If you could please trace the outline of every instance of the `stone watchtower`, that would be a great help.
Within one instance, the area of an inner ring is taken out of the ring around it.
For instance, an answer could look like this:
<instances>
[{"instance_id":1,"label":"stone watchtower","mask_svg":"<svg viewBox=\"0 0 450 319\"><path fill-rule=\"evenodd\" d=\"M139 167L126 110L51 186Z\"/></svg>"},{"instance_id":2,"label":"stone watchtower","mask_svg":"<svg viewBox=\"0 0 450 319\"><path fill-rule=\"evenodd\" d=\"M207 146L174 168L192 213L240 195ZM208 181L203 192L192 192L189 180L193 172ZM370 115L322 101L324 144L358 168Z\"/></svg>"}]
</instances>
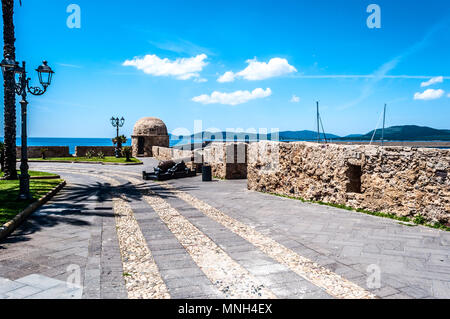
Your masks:
<instances>
[{"instance_id":1,"label":"stone watchtower","mask_svg":"<svg viewBox=\"0 0 450 319\"><path fill-rule=\"evenodd\" d=\"M163 121L157 118L153 117L147 117L141 119L137 121L134 127L132 138L132 148L134 157L152 157L152 147L155 146L169 147L169 137L166 126Z\"/></svg>"}]
</instances>

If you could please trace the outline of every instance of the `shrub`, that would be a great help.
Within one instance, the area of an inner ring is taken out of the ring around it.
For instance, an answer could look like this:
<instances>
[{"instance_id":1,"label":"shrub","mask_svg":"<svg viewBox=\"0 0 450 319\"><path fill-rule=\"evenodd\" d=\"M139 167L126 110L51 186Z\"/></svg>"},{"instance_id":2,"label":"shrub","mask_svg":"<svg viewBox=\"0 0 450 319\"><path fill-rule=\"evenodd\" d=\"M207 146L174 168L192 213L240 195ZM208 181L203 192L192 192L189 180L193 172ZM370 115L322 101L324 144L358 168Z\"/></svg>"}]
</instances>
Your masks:
<instances>
[{"instance_id":1,"label":"shrub","mask_svg":"<svg viewBox=\"0 0 450 319\"><path fill-rule=\"evenodd\" d=\"M127 141L127 140L126 136L122 135L121 136L113 138L112 141L115 145L117 144L120 149L121 145L126 143Z\"/></svg>"},{"instance_id":2,"label":"shrub","mask_svg":"<svg viewBox=\"0 0 450 319\"><path fill-rule=\"evenodd\" d=\"M419 214L417 215L416 215L413 221L416 224L421 225L425 224L426 221L423 215Z\"/></svg>"},{"instance_id":3,"label":"shrub","mask_svg":"<svg viewBox=\"0 0 450 319\"><path fill-rule=\"evenodd\" d=\"M88 150L86 153L85 157L89 159L93 158L95 154L96 153L92 150Z\"/></svg>"},{"instance_id":4,"label":"shrub","mask_svg":"<svg viewBox=\"0 0 450 319\"><path fill-rule=\"evenodd\" d=\"M48 148L41 148L40 150L42 159L46 159L46 153L48 150Z\"/></svg>"},{"instance_id":5,"label":"shrub","mask_svg":"<svg viewBox=\"0 0 450 319\"><path fill-rule=\"evenodd\" d=\"M100 151L99 153L98 151L97 157L100 159L104 159L105 158L105 154L104 153Z\"/></svg>"},{"instance_id":6,"label":"shrub","mask_svg":"<svg viewBox=\"0 0 450 319\"><path fill-rule=\"evenodd\" d=\"M122 156L125 156L127 162L131 161L130 159L132 155L132 148L128 146L124 146L126 147L123 147L122 152Z\"/></svg>"}]
</instances>

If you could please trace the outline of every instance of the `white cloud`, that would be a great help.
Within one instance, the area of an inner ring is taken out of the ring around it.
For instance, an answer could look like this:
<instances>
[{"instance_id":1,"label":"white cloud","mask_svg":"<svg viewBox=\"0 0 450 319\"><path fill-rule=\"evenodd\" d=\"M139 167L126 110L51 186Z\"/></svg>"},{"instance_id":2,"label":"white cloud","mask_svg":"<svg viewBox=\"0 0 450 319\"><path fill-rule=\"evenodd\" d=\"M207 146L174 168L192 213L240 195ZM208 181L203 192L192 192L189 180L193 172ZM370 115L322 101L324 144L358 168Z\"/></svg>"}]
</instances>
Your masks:
<instances>
[{"instance_id":1,"label":"white cloud","mask_svg":"<svg viewBox=\"0 0 450 319\"><path fill-rule=\"evenodd\" d=\"M219 77L217 81L221 83L229 82L233 82L235 78L236 75L231 71L227 71L229 72L225 72L222 76Z\"/></svg>"},{"instance_id":2,"label":"white cloud","mask_svg":"<svg viewBox=\"0 0 450 319\"><path fill-rule=\"evenodd\" d=\"M64 67L72 68L76 68L79 69L84 67L82 66L72 64L58 63L57 64Z\"/></svg>"},{"instance_id":3,"label":"white cloud","mask_svg":"<svg viewBox=\"0 0 450 319\"><path fill-rule=\"evenodd\" d=\"M241 90L230 93L226 93L215 91L210 95L204 94L193 98L192 100L199 103L206 104L215 104L236 105L245 103L251 100L262 98L266 98L272 94L270 87L265 90L261 88L257 88L251 92L249 91L243 91Z\"/></svg>"},{"instance_id":4,"label":"white cloud","mask_svg":"<svg viewBox=\"0 0 450 319\"><path fill-rule=\"evenodd\" d=\"M421 83L421 87L427 87L437 83L442 83L444 79L443 76L437 76L439 77L434 77L429 80L430 81L423 82Z\"/></svg>"},{"instance_id":5,"label":"white cloud","mask_svg":"<svg viewBox=\"0 0 450 319\"><path fill-rule=\"evenodd\" d=\"M414 98L416 100L432 100L441 98L444 94L445 93L444 90L440 89L436 90L432 89L428 89L421 93L415 93Z\"/></svg>"},{"instance_id":6,"label":"white cloud","mask_svg":"<svg viewBox=\"0 0 450 319\"><path fill-rule=\"evenodd\" d=\"M296 68L289 64L287 60L283 58L274 58L270 59L268 63L264 62L258 62L256 58L251 60L247 60L248 66L243 70L237 73L233 73L232 71L228 71L218 79L218 82L230 82L234 81L236 77L240 77L250 81L261 80L280 76L285 75L291 73L297 72Z\"/></svg>"},{"instance_id":7,"label":"white cloud","mask_svg":"<svg viewBox=\"0 0 450 319\"><path fill-rule=\"evenodd\" d=\"M209 82L208 81L208 80L204 78L198 78L194 79L194 82L201 83Z\"/></svg>"},{"instance_id":8,"label":"white cloud","mask_svg":"<svg viewBox=\"0 0 450 319\"><path fill-rule=\"evenodd\" d=\"M290 101L290 102L294 103L298 103L300 102L300 98L298 97L299 96L293 95Z\"/></svg>"},{"instance_id":9,"label":"white cloud","mask_svg":"<svg viewBox=\"0 0 450 319\"><path fill-rule=\"evenodd\" d=\"M133 66L147 74L150 74L156 76L173 76L181 80L187 80L193 78L199 78L199 74L208 63L205 61L208 57L204 53L190 58L178 58L175 60L170 60L167 58L162 59L155 55L147 55L142 58L135 57L133 60L126 60L123 64L123 66Z\"/></svg>"}]
</instances>

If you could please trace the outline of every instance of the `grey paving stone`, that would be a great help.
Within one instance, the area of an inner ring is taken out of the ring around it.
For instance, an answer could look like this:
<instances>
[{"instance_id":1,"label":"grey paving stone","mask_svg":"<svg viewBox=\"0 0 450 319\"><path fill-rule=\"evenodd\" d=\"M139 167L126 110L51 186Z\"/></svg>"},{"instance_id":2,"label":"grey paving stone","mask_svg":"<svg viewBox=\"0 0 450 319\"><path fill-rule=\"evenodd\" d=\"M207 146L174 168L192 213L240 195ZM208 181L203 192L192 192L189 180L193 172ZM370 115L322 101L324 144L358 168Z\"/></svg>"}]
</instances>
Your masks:
<instances>
[{"instance_id":1,"label":"grey paving stone","mask_svg":"<svg viewBox=\"0 0 450 319\"><path fill-rule=\"evenodd\" d=\"M179 289L184 286L183 281L184 278L197 278L198 282L203 282L203 287L210 287L204 289L213 289L213 285L193 260L185 249L159 217L152 219L150 223L148 217L156 217L158 216L151 206L147 204L146 208L136 212L133 207L138 206L142 207L142 201L132 200L130 204L143 235L146 240L149 249L159 269L161 276L165 282L169 290ZM155 240L155 233L159 235L156 238Z\"/></svg>"},{"instance_id":2,"label":"grey paving stone","mask_svg":"<svg viewBox=\"0 0 450 319\"><path fill-rule=\"evenodd\" d=\"M195 277L204 275L202 271L197 267L192 267L194 268L175 269L163 270L160 271L161 275L164 280L179 278L190 277Z\"/></svg>"},{"instance_id":3,"label":"grey paving stone","mask_svg":"<svg viewBox=\"0 0 450 319\"><path fill-rule=\"evenodd\" d=\"M147 243L151 251L153 252L161 250L167 250L178 249L183 246L177 241L172 238L171 239L157 240L148 240Z\"/></svg>"},{"instance_id":4,"label":"grey paving stone","mask_svg":"<svg viewBox=\"0 0 450 319\"><path fill-rule=\"evenodd\" d=\"M15 290L24 286L25 286L25 284L17 282L4 278L0 278L0 293L3 294Z\"/></svg>"},{"instance_id":5,"label":"grey paving stone","mask_svg":"<svg viewBox=\"0 0 450 319\"><path fill-rule=\"evenodd\" d=\"M390 295L385 297L385 299L412 299L414 298L406 294L400 293L398 294Z\"/></svg>"},{"instance_id":6,"label":"grey paving stone","mask_svg":"<svg viewBox=\"0 0 450 319\"><path fill-rule=\"evenodd\" d=\"M171 181L172 184L219 209L233 218L253 226L298 253L322 265L344 264L350 268L334 268L345 276L355 277L350 280L364 284L365 270L368 265L375 264L382 266L382 282L393 289L410 288L408 292L418 298L447 296L450 289L445 283L450 282L448 265L450 234L423 227L408 227L400 225L395 221L338 209L305 203L246 190L246 181L227 181L206 184L201 182L201 177L188 179ZM101 296L124 297L120 267L120 254L115 234L114 219L111 211L112 201L107 195L108 187L99 186L105 182L96 178L78 175L69 171L75 169L93 173L110 171L136 174L138 179L143 168L148 170L157 163L152 159L144 159L146 164L142 167L106 167L94 165L51 164L56 169L67 169L67 173L62 173L70 183L41 213L30 219L12 236L17 241L3 243L0 255L0 276L10 279L16 279L35 273L52 277L65 275L63 267L67 264L62 259L67 258L81 266L84 280L91 283L97 274L90 270L95 268L91 253L101 251L100 270ZM185 217L194 221L216 236L213 240L219 243L229 242L229 249L223 244L223 249L247 269L267 261L252 254L253 250L236 242L232 236L209 224L202 214L181 202L172 202L176 208L184 211ZM140 217L139 223L150 241L171 238L162 234L152 233L151 229L164 231L165 225L149 212L147 204L135 199L133 204L137 210L135 214ZM182 248L165 249L152 252L154 256L177 256L187 252ZM100 245L92 246L90 241L104 232ZM403 292L385 296L391 298L409 297L408 293ZM45 163L32 163L31 168L48 167ZM102 223L97 225L93 216L101 213ZM159 185L149 183L144 186L158 189ZM48 257L53 254L61 257L53 260ZM108 283L118 281L116 287ZM385 289L380 294L392 292ZM76 191L77 197L71 195ZM104 291L107 287L111 292ZM360 246L362 250L358 256Z\"/></svg>"},{"instance_id":7,"label":"grey paving stone","mask_svg":"<svg viewBox=\"0 0 450 319\"><path fill-rule=\"evenodd\" d=\"M15 290L10 291L6 293L6 298L11 299L22 299L38 293L43 291L40 289L30 286L24 286Z\"/></svg>"},{"instance_id":8,"label":"grey paving stone","mask_svg":"<svg viewBox=\"0 0 450 319\"><path fill-rule=\"evenodd\" d=\"M61 281L51 278L37 274L33 274L16 280L16 282L26 285L34 287L39 289L44 290L60 285L61 285Z\"/></svg>"},{"instance_id":9,"label":"grey paving stone","mask_svg":"<svg viewBox=\"0 0 450 319\"><path fill-rule=\"evenodd\" d=\"M414 286L410 286L408 287L400 288L399 290L404 293L414 298L424 298L430 296L430 292L420 287Z\"/></svg>"},{"instance_id":10,"label":"grey paving stone","mask_svg":"<svg viewBox=\"0 0 450 319\"><path fill-rule=\"evenodd\" d=\"M433 280L432 285L433 296L440 299L449 299L450 297L450 282L441 281L437 280Z\"/></svg>"},{"instance_id":11,"label":"grey paving stone","mask_svg":"<svg viewBox=\"0 0 450 319\"><path fill-rule=\"evenodd\" d=\"M392 287L386 286L380 288L369 290L373 293L379 297L383 298L388 296L395 295L400 293L400 291Z\"/></svg>"},{"instance_id":12,"label":"grey paving stone","mask_svg":"<svg viewBox=\"0 0 450 319\"><path fill-rule=\"evenodd\" d=\"M270 288L277 285L284 284L283 290L285 295L295 296L300 291L303 293L317 290L317 287L301 278L286 267L268 257L253 245L216 222L204 216L201 218L193 218L188 216L192 215L192 207L188 206L180 199L171 197L166 199L172 207L177 207L179 213L185 217L196 227L210 238L223 249L236 261L242 266L246 268L256 279ZM288 243L294 245L294 241L279 235L278 239L282 238L284 243ZM187 209L190 214L185 214ZM295 246L300 246L296 241ZM246 252L239 252L242 250Z\"/></svg>"},{"instance_id":13,"label":"grey paving stone","mask_svg":"<svg viewBox=\"0 0 450 319\"><path fill-rule=\"evenodd\" d=\"M305 204L292 200L286 200L245 190L245 181L238 181L210 184L207 191L201 179L190 181L190 187L187 191L192 195L216 207L237 220L244 221L250 220L269 236L277 235L281 243L283 235L293 238L308 248L312 250L307 257L324 266L337 262L341 262L357 271L346 273L357 276L358 272L363 273L369 264L379 264L383 260L383 278L387 278L387 283L395 289L402 288L409 285L406 280L412 276L417 277L426 290L430 289L430 280L446 281L449 271L443 267L432 268L422 267L419 261L405 260L404 257L425 258L435 255L447 255L448 247L441 246L441 242L448 243L450 237L445 235L442 241L442 232L430 229L425 232L420 228L409 228L389 220L357 213L351 213L337 209L326 209L322 206ZM183 186L184 181L177 181L170 182L176 186ZM404 271L410 266L414 266L417 272ZM275 207L283 207L283 216L280 216L279 210ZM293 249L301 254L301 247ZM362 252L360 257L358 247L362 247Z\"/></svg>"},{"instance_id":14,"label":"grey paving stone","mask_svg":"<svg viewBox=\"0 0 450 319\"><path fill-rule=\"evenodd\" d=\"M69 287L64 283L59 285L58 285L38 293L25 298L26 299L80 299L82 295L82 288L73 288Z\"/></svg>"},{"instance_id":15,"label":"grey paving stone","mask_svg":"<svg viewBox=\"0 0 450 319\"><path fill-rule=\"evenodd\" d=\"M173 288L173 289L183 287L189 287L198 285L202 286L211 284L211 282L204 276L186 276L184 277L179 277L170 279L166 279L165 282L167 286Z\"/></svg>"},{"instance_id":16,"label":"grey paving stone","mask_svg":"<svg viewBox=\"0 0 450 319\"><path fill-rule=\"evenodd\" d=\"M170 270L183 269L188 268L193 266L193 264L192 260L187 259L179 260L164 260L158 259L158 260L157 264L160 271L165 270Z\"/></svg>"},{"instance_id":17,"label":"grey paving stone","mask_svg":"<svg viewBox=\"0 0 450 319\"><path fill-rule=\"evenodd\" d=\"M361 253L363 249L363 246L344 246L343 250L341 252L341 256L344 257L359 256ZM332 242L329 243L332 244Z\"/></svg>"}]
</instances>

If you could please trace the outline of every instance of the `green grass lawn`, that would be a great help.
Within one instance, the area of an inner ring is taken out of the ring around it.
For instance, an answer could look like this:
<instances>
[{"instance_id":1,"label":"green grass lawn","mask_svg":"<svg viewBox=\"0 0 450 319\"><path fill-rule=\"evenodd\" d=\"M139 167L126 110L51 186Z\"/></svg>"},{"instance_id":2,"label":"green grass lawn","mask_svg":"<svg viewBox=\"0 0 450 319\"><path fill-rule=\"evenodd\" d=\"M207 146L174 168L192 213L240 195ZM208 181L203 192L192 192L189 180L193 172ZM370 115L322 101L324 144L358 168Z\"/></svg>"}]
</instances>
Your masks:
<instances>
[{"instance_id":1,"label":"green grass lawn","mask_svg":"<svg viewBox=\"0 0 450 319\"><path fill-rule=\"evenodd\" d=\"M57 176L57 174L55 174L44 172L33 171L29 171L29 175L32 177L50 176ZM0 178L4 176L4 173L2 172L0 172ZM18 174L20 174L20 170L17 170Z\"/></svg>"},{"instance_id":2,"label":"green grass lawn","mask_svg":"<svg viewBox=\"0 0 450 319\"><path fill-rule=\"evenodd\" d=\"M61 161L80 162L78 161L95 162L116 163L141 163L141 161L135 158L131 158L129 162L126 161L126 158L122 157L123 158L117 158L112 156L110 157L101 158L95 157L90 158L82 157L57 157L47 158L44 160L41 158L33 158L29 160L38 161Z\"/></svg>"},{"instance_id":3,"label":"green grass lawn","mask_svg":"<svg viewBox=\"0 0 450 319\"><path fill-rule=\"evenodd\" d=\"M57 179L55 180L30 180L30 190L34 199L27 201L19 201L17 200L19 192L19 181L17 180L10 181L4 180L0 180L0 225L2 225L13 218L30 204L43 196L57 186L62 180ZM38 177L43 175L34 175Z\"/></svg>"}]
</instances>

